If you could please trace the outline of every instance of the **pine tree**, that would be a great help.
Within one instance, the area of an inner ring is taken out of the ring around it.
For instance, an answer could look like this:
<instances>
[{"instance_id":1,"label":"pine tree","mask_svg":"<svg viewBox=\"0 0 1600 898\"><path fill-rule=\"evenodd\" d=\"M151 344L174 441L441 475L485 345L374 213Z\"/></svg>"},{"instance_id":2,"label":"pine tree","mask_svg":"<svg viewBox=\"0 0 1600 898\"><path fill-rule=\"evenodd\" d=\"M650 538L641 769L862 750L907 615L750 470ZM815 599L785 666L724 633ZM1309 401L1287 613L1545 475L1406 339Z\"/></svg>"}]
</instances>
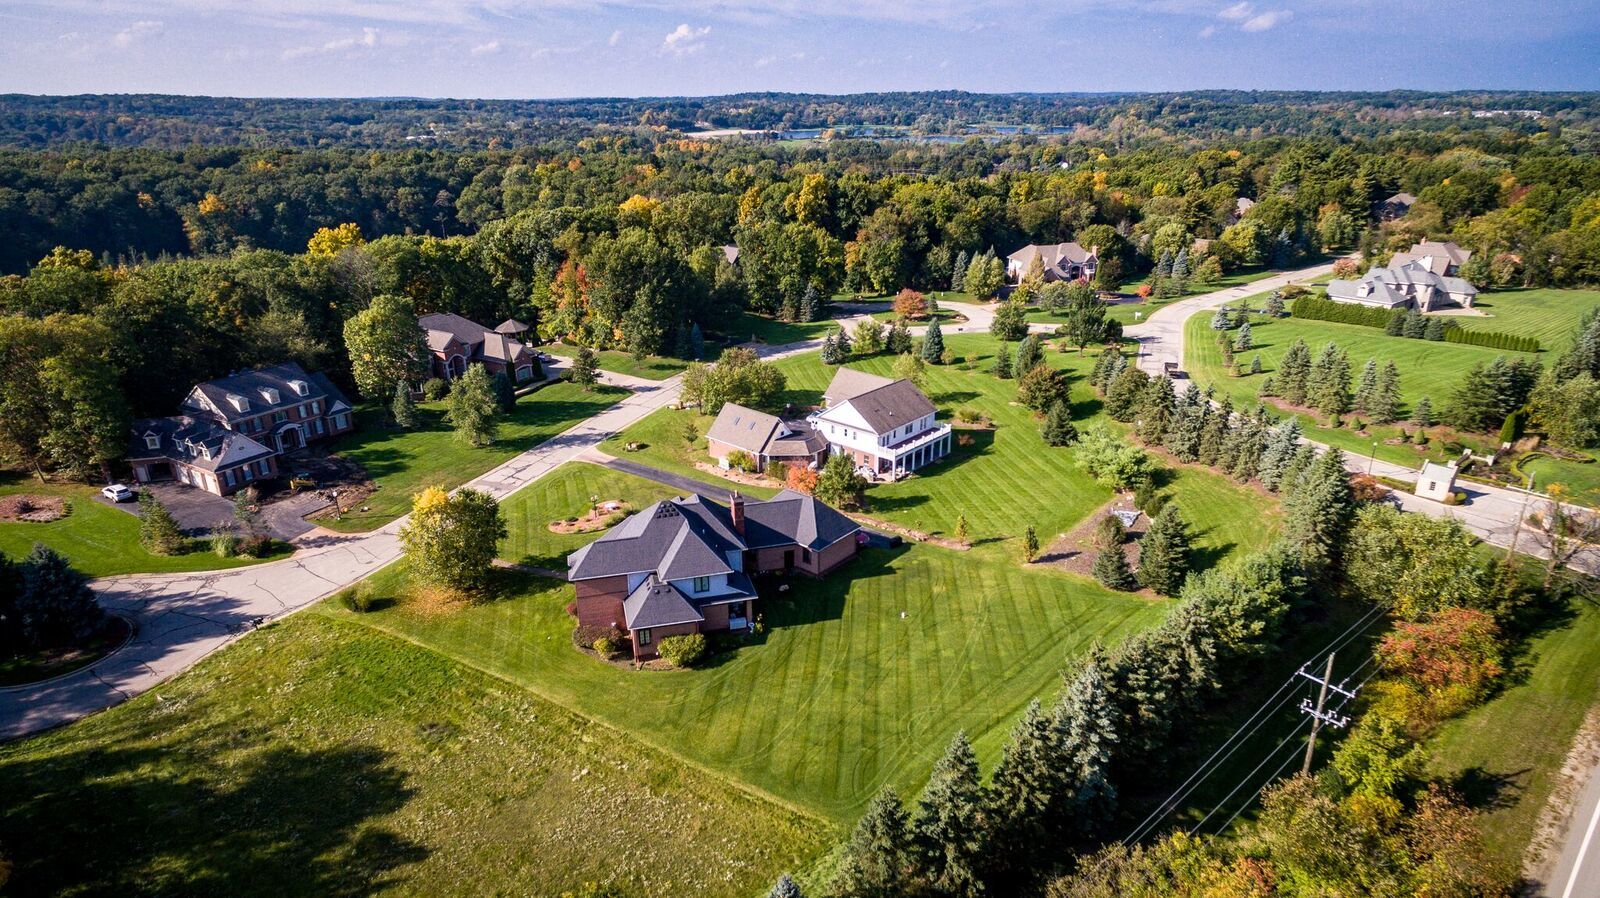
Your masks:
<instances>
[{"instance_id":1,"label":"pine tree","mask_svg":"<svg viewBox=\"0 0 1600 898\"><path fill-rule=\"evenodd\" d=\"M1147 531L1140 541L1140 567L1137 580L1144 586L1162 595L1171 596L1177 594L1190 570L1191 538L1187 523L1182 517L1176 505L1168 503L1153 519Z\"/></svg>"},{"instance_id":2,"label":"pine tree","mask_svg":"<svg viewBox=\"0 0 1600 898\"><path fill-rule=\"evenodd\" d=\"M1371 414L1371 408L1376 398L1379 370L1375 359L1369 359L1364 365L1359 379L1352 405L1354 411L1361 414Z\"/></svg>"},{"instance_id":3,"label":"pine tree","mask_svg":"<svg viewBox=\"0 0 1600 898\"><path fill-rule=\"evenodd\" d=\"M1043 350L1041 341L1038 335L1029 334L1018 344L1014 369L1019 372L1026 372L1031 370L1038 364L1043 361Z\"/></svg>"},{"instance_id":4,"label":"pine tree","mask_svg":"<svg viewBox=\"0 0 1600 898\"><path fill-rule=\"evenodd\" d=\"M1125 554L1120 546L1109 546L1099 551L1093 563L1091 572L1097 581L1108 588L1121 591L1128 591L1137 588L1137 582L1128 565Z\"/></svg>"},{"instance_id":5,"label":"pine tree","mask_svg":"<svg viewBox=\"0 0 1600 898\"><path fill-rule=\"evenodd\" d=\"M1258 391L1258 398L1267 398L1277 396L1278 392L1277 383L1273 377L1267 376L1262 382ZM1259 357L1255 360L1259 362Z\"/></svg>"},{"instance_id":6,"label":"pine tree","mask_svg":"<svg viewBox=\"0 0 1600 898\"><path fill-rule=\"evenodd\" d=\"M1291 415L1274 429L1268 439L1259 461L1257 475L1264 486L1273 491L1278 491L1285 471L1299 448L1299 441L1302 434L1298 419Z\"/></svg>"},{"instance_id":7,"label":"pine tree","mask_svg":"<svg viewBox=\"0 0 1600 898\"><path fill-rule=\"evenodd\" d=\"M1227 308L1225 306L1217 309L1213 316L1210 326L1213 330L1220 331L1229 330L1232 326L1232 321Z\"/></svg>"},{"instance_id":8,"label":"pine tree","mask_svg":"<svg viewBox=\"0 0 1600 898\"><path fill-rule=\"evenodd\" d=\"M1396 308L1391 313L1385 327L1385 334L1391 336L1403 336L1407 318L1407 314L1405 310Z\"/></svg>"},{"instance_id":9,"label":"pine tree","mask_svg":"<svg viewBox=\"0 0 1600 898\"><path fill-rule=\"evenodd\" d=\"M983 892L979 871L986 849L983 828L983 789L977 760L965 733L958 732L944 755L934 768L920 799L911 825L913 845L922 876L938 894L955 898L974 898Z\"/></svg>"},{"instance_id":10,"label":"pine tree","mask_svg":"<svg viewBox=\"0 0 1600 898\"><path fill-rule=\"evenodd\" d=\"M1227 471L1234 479L1242 483L1250 481L1258 473L1260 458L1264 448L1264 440L1263 425L1257 421L1252 421L1242 428L1243 432L1231 464Z\"/></svg>"},{"instance_id":11,"label":"pine tree","mask_svg":"<svg viewBox=\"0 0 1600 898\"><path fill-rule=\"evenodd\" d=\"M804 322L812 322L818 320L822 304L820 296L814 284L808 284L800 300L798 315L800 320Z\"/></svg>"},{"instance_id":12,"label":"pine tree","mask_svg":"<svg viewBox=\"0 0 1600 898\"><path fill-rule=\"evenodd\" d=\"M1260 355L1256 354L1252 358L1249 370L1250 375L1258 375L1262 373L1263 369L1263 363Z\"/></svg>"},{"instance_id":13,"label":"pine tree","mask_svg":"<svg viewBox=\"0 0 1600 898\"><path fill-rule=\"evenodd\" d=\"M1350 369L1348 354L1331 342L1325 346L1312 370L1307 389L1307 402L1331 418L1341 415L1349 410L1350 398Z\"/></svg>"},{"instance_id":14,"label":"pine tree","mask_svg":"<svg viewBox=\"0 0 1600 898\"><path fill-rule=\"evenodd\" d=\"M826 365L839 365L844 361L834 334L830 333L825 335L821 350L821 361Z\"/></svg>"},{"instance_id":15,"label":"pine tree","mask_svg":"<svg viewBox=\"0 0 1600 898\"><path fill-rule=\"evenodd\" d=\"M1354 511L1355 504L1342 452L1336 448L1329 448L1319 456L1306 472L1301 484L1284 502L1286 537L1297 550L1302 561L1313 570L1327 569L1336 563L1339 550Z\"/></svg>"},{"instance_id":16,"label":"pine tree","mask_svg":"<svg viewBox=\"0 0 1600 898\"><path fill-rule=\"evenodd\" d=\"M886 349L895 356L903 355L912 352L914 348L913 339L907 326L903 321L897 319L890 327L885 341Z\"/></svg>"},{"instance_id":17,"label":"pine tree","mask_svg":"<svg viewBox=\"0 0 1600 898\"><path fill-rule=\"evenodd\" d=\"M1041 429L1041 435L1048 446L1061 447L1070 445L1077 440L1077 433L1066 403L1057 399L1050 405Z\"/></svg>"},{"instance_id":18,"label":"pine tree","mask_svg":"<svg viewBox=\"0 0 1600 898\"><path fill-rule=\"evenodd\" d=\"M1158 279L1171 277L1173 272L1173 257L1169 249L1162 252L1156 265L1153 272L1153 276Z\"/></svg>"},{"instance_id":19,"label":"pine tree","mask_svg":"<svg viewBox=\"0 0 1600 898\"><path fill-rule=\"evenodd\" d=\"M1069 830L1080 839L1095 837L1116 813L1117 794L1111 775L1114 747L1119 740L1119 714L1112 695L1106 653L1096 642L1076 670L1067 677L1067 685L1052 713L1052 722L1057 735L1057 767L1071 791L1051 816L1051 829L1064 834Z\"/></svg>"},{"instance_id":20,"label":"pine tree","mask_svg":"<svg viewBox=\"0 0 1600 898\"><path fill-rule=\"evenodd\" d=\"M835 339L835 346L841 362L847 359L853 350L853 344L849 336L842 325L841 325L837 332Z\"/></svg>"},{"instance_id":21,"label":"pine tree","mask_svg":"<svg viewBox=\"0 0 1600 898\"><path fill-rule=\"evenodd\" d=\"M497 408L502 413L509 413L515 410L517 399L514 386L510 377L503 371L495 374L491 380L491 386Z\"/></svg>"},{"instance_id":22,"label":"pine tree","mask_svg":"<svg viewBox=\"0 0 1600 898\"><path fill-rule=\"evenodd\" d=\"M1063 772L1057 768L1057 734L1052 720L1043 713L1037 699L1029 703L1023 716L1013 728L1000 760L994 770L986 799L990 836L991 880L998 878L1013 881L1024 879L1046 859L1051 838L1051 815L1063 800Z\"/></svg>"},{"instance_id":23,"label":"pine tree","mask_svg":"<svg viewBox=\"0 0 1600 898\"><path fill-rule=\"evenodd\" d=\"M930 364L942 364L945 346L939 321L936 317L929 325L925 334L922 347L922 358Z\"/></svg>"},{"instance_id":24,"label":"pine tree","mask_svg":"<svg viewBox=\"0 0 1600 898\"><path fill-rule=\"evenodd\" d=\"M1269 297L1264 306L1263 312L1271 317L1276 318L1284 317L1286 311L1284 301L1280 291L1274 291Z\"/></svg>"},{"instance_id":25,"label":"pine tree","mask_svg":"<svg viewBox=\"0 0 1600 898\"><path fill-rule=\"evenodd\" d=\"M598 379L598 361L593 350L586 346L581 346L577 350L569 369L568 376L572 383L588 388L595 384Z\"/></svg>"},{"instance_id":26,"label":"pine tree","mask_svg":"<svg viewBox=\"0 0 1600 898\"><path fill-rule=\"evenodd\" d=\"M1412 412L1411 423L1422 428L1431 427L1434 423L1433 413L1430 399L1424 395L1415 405Z\"/></svg>"},{"instance_id":27,"label":"pine tree","mask_svg":"<svg viewBox=\"0 0 1600 898\"><path fill-rule=\"evenodd\" d=\"M1180 248L1173 259L1170 275L1174 280L1180 283L1189 276L1190 270L1188 253L1187 248Z\"/></svg>"},{"instance_id":28,"label":"pine tree","mask_svg":"<svg viewBox=\"0 0 1600 898\"><path fill-rule=\"evenodd\" d=\"M1403 328L1403 336L1407 338L1420 339L1424 337L1427 323L1423 315L1413 308L1407 312Z\"/></svg>"},{"instance_id":29,"label":"pine tree","mask_svg":"<svg viewBox=\"0 0 1600 898\"><path fill-rule=\"evenodd\" d=\"M1011 379L1013 375L1012 355L1009 344L1003 343L999 346L992 372L1000 379Z\"/></svg>"},{"instance_id":30,"label":"pine tree","mask_svg":"<svg viewBox=\"0 0 1600 898\"><path fill-rule=\"evenodd\" d=\"M1318 458L1316 446L1306 443L1298 448L1285 466L1279 482L1279 492L1285 501L1301 487L1306 473Z\"/></svg>"},{"instance_id":31,"label":"pine tree","mask_svg":"<svg viewBox=\"0 0 1600 898\"><path fill-rule=\"evenodd\" d=\"M41 543L36 543L21 565L21 584L14 609L17 619L7 620L7 627L17 627L24 643L37 648L60 646L83 642L93 636L105 624L105 615L85 577L73 568L63 555Z\"/></svg>"},{"instance_id":32,"label":"pine tree","mask_svg":"<svg viewBox=\"0 0 1600 898\"><path fill-rule=\"evenodd\" d=\"M1398 419L1400 398L1399 385L1399 369L1391 359L1384 367L1378 377L1377 387L1373 397L1368 404L1367 412L1376 424L1390 424Z\"/></svg>"},{"instance_id":33,"label":"pine tree","mask_svg":"<svg viewBox=\"0 0 1600 898\"><path fill-rule=\"evenodd\" d=\"M1138 412L1150 381L1150 377L1134 365L1128 364L1106 390L1105 409L1107 414L1115 420L1123 422L1132 421Z\"/></svg>"},{"instance_id":34,"label":"pine tree","mask_svg":"<svg viewBox=\"0 0 1600 898\"><path fill-rule=\"evenodd\" d=\"M1250 323L1247 320L1241 327L1234 341L1233 347L1235 351L1242 352L1249 350L1253 347L1253 337Z\"/></svg>"},{"instance_id":35,"label":"pine tree","mask_svg":"<svg viewBox=\"0 0 1600 898\"><path fill-rule=\"evenodd\" d=\"M1216 465L1221 456L1232 427L1232 408L1231 399L1225 397L1219 407L1208 413L1202 425L1201 434L1196 460L1203 465Z\"/></svg>"},{"instance_id":36,"label":"pine tree","mask_svg":"<svg viewBox=\"0 0 1600 898\"><path fill-rule=\"evenodd\" d=\"M157 555L175 555L183 548L187 541L173 516L161 501L152 492L144 491L137 496L140 510L140 542L147 551Z\"/></svg>"},{"instance_id":37,"label":"pine tree","mask_svg":"<svg viewBox=\"0 0 1600 898\"><path fill-rule=\"evenodd\" d=\"M1302 339L1296 339L1287 351L1275 376L1275 381L1278 392L1286 401L1293 405L1304 405L1306 401L1311 364L1309 348Z\"/></svg>"},{"instance_id":38,"label":"pine tree","mask_svg":"<svg viewBox=\"0 0 1600 898\"><path fill-rule=\"evenodd\" d=\"M391 405L391 414L397 427L404 429L415 429L419 423L418 411L410 390L404 382L396 382L394 395Z\"/></svg>"},{"instance_id":39,"label":"pine tree","mask_svg":"<svg viewBox=\"0 0 1600 898\"><path fill-rule=\"evenodd\" d=\"M689 339L690 360L700 360L704 355L705 345L704 336L699 324L696 322L691 325Z\"/></svg>"},{"instance_id":40,"label":"pine tree","mask_svg":"<svg viewBox=\"0 0 1600 898\"><path fill-rule=\"evenodd\" d=\"M1137 429L1140 437L1147 445L1160 445L1173 422L1175 397L1172 381L1168 376L1163 375L1149 379L1138 404L1137 413Z\"/></svg>"},{"instance_id":41,"label":"pine tree","mask_svg":"<svg viewBox=\"0 0 1600 898\"><path fill-rule=\"evenodd\" d=\"M856 826L843 851L843 857L832 885L833 894L850 898L902 898L909 890L909 875L912 858L911 836L907 815L901 799L891 786L885 786L874 799Z\"/></svg>"},{"instance_id":42,"label":"pine tree","mask_svg":"<svg viewBox=\"0 0 1600 898\"><path fill-rule=\"evenodd\" d=\"M971 263L967 250L961 250L955 258L950 283L950 291L959 293L964 291L966 272Z\"/></svg>"},{"instance_id":43,"label":"pine tree","mask_svg":"<svg viewBox=\"0 0 1600 898\"><path fill-rule=\"evenodd\" d=\"M1206 402L1197 386L1192 380L1177 404L1174 420L1167 431L1164 444L1181 462L1195 462L1198 452L1202 427L1205 420Z\"/></svg>"},{"instance_id":44,"label":"pine tree","mask_svg":"<svg viewBox=\"0 0 1600 898\"><path fill-rule=\"evenodd\" d=\"M1030 525L1025 528L1022 547L1023 561L1030 564L1038 555L1040 547L1038 538L1034 527Z\"/></svg>"},{"instance_id":45,"label":"pine tree","mask_svg":"<svg viewBox=\"0 0 1600 898\"><path fill-rule=\"evenodd\" d=\"M1440 342L1445 339L1445 325L1443 319L1439 318L1429 318L1424 330L1423 338L1429 341Z\"/></svg>"},{"instance_id":46,"label":"pine tree","mask_svg":"<svg viewBox=\"0 0 1600 898\"><path fill-rule=\"evenodd\" d=\"M783 873L768 893L767 898L804 898L802 891L789 873Z\"/></svg>"}]
</instances>

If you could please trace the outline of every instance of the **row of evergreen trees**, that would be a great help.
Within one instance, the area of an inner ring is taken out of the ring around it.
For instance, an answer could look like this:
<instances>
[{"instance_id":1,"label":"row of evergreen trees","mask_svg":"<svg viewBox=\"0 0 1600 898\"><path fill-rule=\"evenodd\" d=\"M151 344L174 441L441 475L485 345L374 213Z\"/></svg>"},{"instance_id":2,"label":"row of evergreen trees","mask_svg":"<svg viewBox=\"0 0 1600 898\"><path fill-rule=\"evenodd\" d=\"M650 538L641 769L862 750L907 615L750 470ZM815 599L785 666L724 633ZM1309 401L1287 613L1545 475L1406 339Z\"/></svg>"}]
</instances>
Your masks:
<instances>
[{"instance_id":1,"label":"row of evergreen trees","mask_svg":"<svg viewBox=\"0 0 1600 898\"><path fill-rule=\"evenodd\" d=\"M1415 309L1386 309L1339 302L1315 295L1302 295L1294 300L1291 307L1294 318L1317 320L1383 329L1387 335L1441 342L1448 342L1521 352L1539 352L1541 343L1534 337L1491 331L1464 328L1457 322L1438 317L1427 316Z\"/></svg>"},{"instance_id":2,"label":"row of evergreen trees","mask_svg":"<svg viewBox=\"0 0 1600 898\"><path fill-rule=\"evenodd\" d=\"M821 358L824 364L833 365L843 364L853 355L870 356L885 350L895 356L917 352L926 364L942 364L945 347L939 322L936 318L931 321L921 342L917 345L905 323L900 320L894 321L886 330L875 321L864 320L854 341L842 327L824 337L821 349ZM867 335L860 331L871 331Z\"/></svg>"},{"instance_id":3,"label":"row of evergreen trees","mask_svg":"<svg viewBox=\"0 0 1600 898\"><path fill-rule=\"evenodd\" d=\"M1291 405L1312 407L1332 419L1350 412L1369 416L1374 423L1387 424L1400 420L1400 374L1397 365L1391 360L1380 369L1376 360L1368 359L1352 392L1349 352L1331 342L1325 345L1314 360L1306 343L1298 339L1289 348L1275 373L1264 380L1258 394L1263 397L1281 397Z\"/></svg>"}]
</instances>

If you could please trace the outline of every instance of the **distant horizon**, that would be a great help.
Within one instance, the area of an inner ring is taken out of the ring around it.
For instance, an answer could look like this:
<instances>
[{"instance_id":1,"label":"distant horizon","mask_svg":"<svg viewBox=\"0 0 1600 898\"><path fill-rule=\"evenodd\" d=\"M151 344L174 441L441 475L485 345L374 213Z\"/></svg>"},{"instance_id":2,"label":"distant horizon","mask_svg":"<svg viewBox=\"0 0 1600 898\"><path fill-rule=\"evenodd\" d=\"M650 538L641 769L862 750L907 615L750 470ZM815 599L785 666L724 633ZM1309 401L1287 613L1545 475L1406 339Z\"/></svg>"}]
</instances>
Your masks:
<instances>
[{"instance_id":1,"label":"distant horizon","mask_svg":"<svg viewBox=\"0 0 1600 898\"><path fill-rule=\"evenodd\" d=\"M1549 0L1509 14L1493 0L826 0L408 0L0 0L0 20L7 26L8 54L0 62L0 92L50 96L117 93L256 99L542 99L699 97L768 92L836 95L957 89L980 94L1053 93L1116 94L1235 90L1386 91L1402 83L1417 91L1503 90L1578 92L1600 89L1600 5L1586 0Z\"/></svg>"}]
</instances>

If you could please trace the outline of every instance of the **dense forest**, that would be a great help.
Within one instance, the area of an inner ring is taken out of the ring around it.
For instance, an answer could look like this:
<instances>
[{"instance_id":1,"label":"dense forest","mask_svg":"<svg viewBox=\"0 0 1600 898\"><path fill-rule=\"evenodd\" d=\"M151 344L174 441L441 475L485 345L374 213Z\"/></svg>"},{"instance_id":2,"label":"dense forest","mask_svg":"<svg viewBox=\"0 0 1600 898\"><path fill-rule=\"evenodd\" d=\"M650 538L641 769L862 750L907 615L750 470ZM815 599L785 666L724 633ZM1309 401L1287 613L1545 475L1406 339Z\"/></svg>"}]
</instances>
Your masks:
<instances>
[{"instance_id":1,"label":"dense forest","mask_svg":"<svg viewBox=\"0 0 1600 898\"><path fill-rule=\"evenodd\" d=\"M1359 248L1376 260L1421 238L1453 239L1476 252L1470 277L1484 287L1600 283L1600 160L1587 147L1591 95L1290 95L1271 106L1261 95L1221 94L1190 102L1194 124L1180 128L1174 98L1019 97L1016 104L1085 104L1121 115L1162 102L1175 134L1148 125L1135 140L1027 136L951 143L857 140L794 142L697 140L658 126L602 127L585 111L587 132L518 147L365 149L342 145L339 128L317 132L320 148L198 144L178 149L77 144L0 152L0 309L9 419L54 415L71 426L53 463L35 434L4 440L12 463L65 464L87 443L120 453L123 416L167 413L191 384L249 365L294 359L349 383L343 324L379 295L401 295L419 312L450 310L487 322L514 315L535 325L539 337L646 354L685 355L745 312L791 318L809 316L838 291L876 294L955 287L992 296L994 258L1027 243L1075 240L1102 253L1097 287L1114 290L1184 253L1186 270L1219 273ZM54 117L91 102L136 124L158 121L137 110L165 103L191 129L220 116L245 121L258 102L267 133L278 112L316 131L320 115L359 108L373 122L404 101L247 101L137 98L11 98L8 128L55 133ZM1475 101L1546 109L1568 127L1542 116L1456 116L1445 130L1414 127L1405 113L1373 135L1198 139L1247 115L1289 123L1319 105L1362 119L1381 97L1394 109ZM963 95L919 94L858 98L752 98L793 104L830 102L862 118L947 101L975 116L994 112ZM74 377L115 381L124 403L74 409L106 393L77 382L48 386L47 363L72 358ZM1379 203L1399 190L1419 198L1404 218L1380 221ZM626 107L655 101L581 101L573 109ZM732 100L672 100L700 111ZM97 436L82 431L96 414L107 422ZM240 137L220 124L213 136ZM1239 197L1256 202L1241 216Z\"/></svg>"}]
</instances>

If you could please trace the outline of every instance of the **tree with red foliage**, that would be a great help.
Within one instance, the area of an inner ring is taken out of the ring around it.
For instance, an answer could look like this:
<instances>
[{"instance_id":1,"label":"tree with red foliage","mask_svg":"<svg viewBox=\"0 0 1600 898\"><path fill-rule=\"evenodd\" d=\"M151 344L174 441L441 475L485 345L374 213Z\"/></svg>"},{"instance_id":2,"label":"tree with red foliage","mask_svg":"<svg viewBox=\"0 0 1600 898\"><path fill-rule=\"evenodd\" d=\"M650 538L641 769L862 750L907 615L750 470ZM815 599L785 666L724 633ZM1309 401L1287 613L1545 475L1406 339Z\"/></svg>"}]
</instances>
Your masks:
<instances>
[{"instance_id":1,"label":"tree with red foliage","mask_svg":"<svg viewBox=\"0 0 1600 898\"><path fill-rule=\"evenodd\" d=\"M906 287L898 293L893 301L892 306L893 311L898 318L905 319L918 320L926 318L929 313L927 300L923 293Z\"/></svg>"},{"instance_id":2,"label":"tree with red foliage","mask_svg":"<svg viewBox=\"0 0 1600 898\"><path fill-rule=\"evenodd\" d=\"M1434 612L1421 622L1400 622L1380 644L1376 653L1381 666L1394 680L1379 687L1381 702L1415 730L1423 730L1475 704L1484 696L1493 680L1503 673L1498 628L1492 617L1483 612L1464 608L1447 608Z\"/></svg>"}]
</instances>

